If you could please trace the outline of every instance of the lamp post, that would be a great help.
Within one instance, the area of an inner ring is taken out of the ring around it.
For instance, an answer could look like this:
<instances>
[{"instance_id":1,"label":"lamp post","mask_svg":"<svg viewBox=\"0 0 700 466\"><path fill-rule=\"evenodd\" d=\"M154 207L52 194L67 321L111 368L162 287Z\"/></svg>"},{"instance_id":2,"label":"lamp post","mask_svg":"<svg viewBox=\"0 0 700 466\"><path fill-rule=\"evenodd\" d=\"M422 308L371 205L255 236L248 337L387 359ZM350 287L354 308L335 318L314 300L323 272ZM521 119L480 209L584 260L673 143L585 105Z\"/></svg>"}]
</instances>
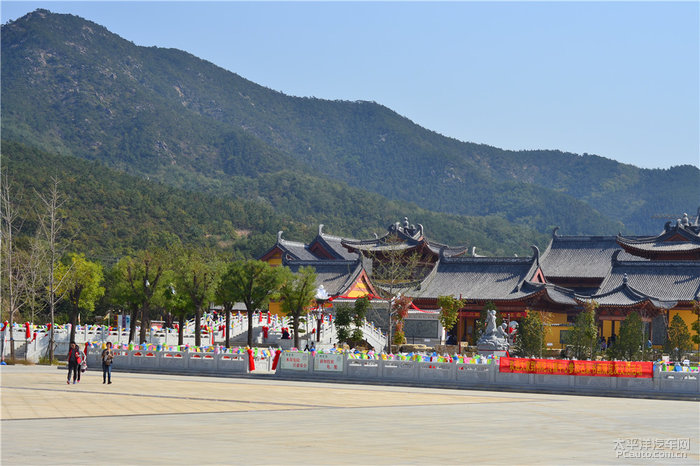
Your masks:
<instances>
[{"instance_id":1,"label":"lamp post","mask_svg":"<svg viewBox=\"0 0 700 466\"><path fill-rule=\"evenodd\" d=\"M324 304L328 301L330 297L326 291L322 283L318 288L315 295L315 299L317 303L317 314L316 316L317 320L316 341L320 343L320 338L321 326L323 317L323 313L322 311Z\"/></svg>"}]
</instances>

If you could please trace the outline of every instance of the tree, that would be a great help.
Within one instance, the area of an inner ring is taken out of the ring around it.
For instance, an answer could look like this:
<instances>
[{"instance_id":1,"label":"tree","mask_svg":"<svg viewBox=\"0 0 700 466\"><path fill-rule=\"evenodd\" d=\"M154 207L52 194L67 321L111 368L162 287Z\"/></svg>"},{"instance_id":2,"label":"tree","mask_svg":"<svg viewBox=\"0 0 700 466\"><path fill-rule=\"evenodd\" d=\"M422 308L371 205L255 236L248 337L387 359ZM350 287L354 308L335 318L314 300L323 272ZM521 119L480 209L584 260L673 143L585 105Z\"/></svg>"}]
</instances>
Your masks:
<instances>
[{"instance_id":1,"label":"tree","mask_svg":"<svg viewBox=\"0 0 700 466\"><path fill-rule=\"evenodd\" d=\"M10 329L12 328L15 318L23 304L20 299L24 286L16 258L14 235L20 231L19 216L15 200L16 193L10 184L8 176L0 176L0 244L2 248L0 252L4 259L0 273L4 274L4 280L0 281L5 299L1 300L0 304L7 303ZM15 355L13 332L10 330L10 356L14 361Z\"/></svg>"},{"instance_id":2,"label":"tree","mask_svg":"<svg viewBox=\"0 0 700 466\"><path fill-rule=\"evenodd\" d=\"M56 280L60 285L57 291L66 296L71 306L69 321L71 325L70 341L74 340L76 326L80 309L90 312L94 311L95 304L104 294L105 288L101 286L104 277L101 265L87 260L83 254L73 254L69 255L70 264L59 263L56 269Z\"/></svg>"},{"instance_id":3,"label":"tree","mask_svg":"<svg viewBox=\"0 0 700 466\"><path fill-rule=\"evenodd\" d=\"M203 308L213 299L214 286L220 272L221 264L218 259L209 248L194 249L189 248L179 251L175 264L176 290L186 294L195 312L195 346L201 346L201 320Z\"/></svg>"},{"instance_id":4,"label":"tree","mask_svg":"<svg viewBox=\"0 0 700 466\"><path fill-rule=\"evenodd\" d=\"M369 299L366 297L356 299L353 308L346 304L340 304L335 309L335 315L334 324L336 328L336 332L339 342L347 343L355 346L361 342L364 338L361 327L364 321L369 305Z\"/></svg>"},{"instance_id":5,"label":"tree","mask_svg":"<svg viewBox=\"0 0 700 466\"><path fill-rule=\"evenodd\" d=\"M463 308L466 304L466 299L458 299L453 296L438 296L437 303L440 308L440 316L439 318L442 325L446 332L448 332L453 328L457 321L459 316L459 310Z\"/></svg>"},{"instance_id":6,"label":"tree","mask_svg":"<svg viewBox=\"0 0 700 466\"><path fill-rule=\"evenodd\" d=\"M315 291L316 272L312 266L301 267L296 274L287 273L280 290L280 297L282 300L282 309L285 314L292 317L295 347L299 348L299 336L298 331L300 318L308 313L308 310L314 301Z\"/></svg>"},{"instance_id":7,"label":"tree","mask_svg":"<svg viewBox=\"0 0 700 466\"><path fill-rule=\"evenodd\" d=\"M55 328L55 308L58 303L64 296L57 295L57 291L59 284L54 279L57 260L60 257L58 239L64 223L62 215L62 209L67 199L60 192L58 188L59 182L58 177L51 177L52 183L48 193L43 196L37 192L39 198L44 209L44 213L39 215L40 230L45 238L48 248L47 260L48 264L48 291L49 295L48 300L50 312L50 330L49 347L48 351L50 364L54 359L55 340L54 336Z\"/></svg>"},{"instance_id":8,"label":"tree","mask_svg":"<svg viewBox=\"0 0 700 466\"><path fill-rule=\"evenodd\" d=\"M44 271L46 270L46 248L37 234L29 239L29 243L28 250L23 251L23 255L21 259L21 273L23 277L25 295L24 300L29 313L29 320L33 322L37 319L40 312L45 306L45 300L43 296L47 281Z\"/></svg>"},{"instance_id":9,"label":"tree","mask_svg":"<svg viewBox=\"0 0 700 466\"><path fill-rule=\"evenodd\" d=\"M592 359L595 355L597 347L598 335L598 329L596 323L596 312L598 305L596 301L589 301L584 306L584 310L577 315L574 325L568 334L567 343L572 347L575 359L584 359L588 358Z\"/></svg>"},{"instance_id":10,"label":"tree","mask_svg":"<svg viewBox=\"0 0 700 466\"><path fill-rule=\"evenodd\" d=\"M420 257L418 253L407 254L404 249L391 247L401 244L402 240L395 234L386 237L385 242L388 247L378 252L373 252L368 255L372 260L372 270L371 277L373 281L382 287L381 292L388 301L388 336L387 343L390 351L390 345L393 340L392 336L394 311L393 302L400 294L399 290L407 285L411 280L416 278L420 264Z\"/></svg>"},{"instance_id":11,"label":"tree","mask_svg":"<svg viewBox=\"0 0 700 466\"><path fill-rule=\"evenodd\" d=\"M152 251L141 251L132 256L122 257L115 267L115 274L113 298L116 303L127 306L131 313L129 341L133 342L135 338L136 321L140 317L141 323L139 342L143 344L146 340L146 331L150 324L150 310L153 304L164 299L163 294L164 285L161 279L166 269L166 252L160 249L156 249Z\"/></svg>"},{"instance_id":12,"label":"tree","mask_svg":"<svg viewBox=\"0 0 700 466\"><path fill-rule=\"evenodd\" d=\"M350 330L353 320L354 310L347 304L340 304L335 307L335 312L334 325L336 329L336 334L340 343L349 343L352 341L351 336L351 330Z\"/></svg>"},{"instance_id":13,"label":"tree","mask_svg":"<svg viewBox=\"0 0 700 466\"><path fill-rule=\"evenodd\" d=\"M672 353L675 360L680 360L683 354L691 349L691 340L689 331L685 323L680 314L675 314L669 326L667 339L665 347L668 352Z\"/></svg>"},{"instance_id":14,"label":"tree","mask_svg":"<svg viewBox=\"0 0 700 466\"><path fill-rule=\"evenodd\" d=\"M239 283L234 263L230 263L221 274L214 290L214 302L222 306L225 314L225 346L230 348L230 319L233 308L237 300L236 288ZM249 334L251 338L250 342L252 343L252 336L251 332L252 326L252 318L249 318L251 325L249 329Z\"/></svg>"},{"instance_id":15,"label":"tree","mask_svg":"<svg viewBox=\"0 0 700 466\"><path fill-rule=\"evenodd\" d=\"M404 322L411 304L412 304L412 299L406 296L398 296L391 301L393 310L392 314L396 316L396 328L392 343L396 345L406 344L406 339L404 329Z\"/></svg>"},{"instance_id":16,"label":"tree","mask_svg":"<svg viewBox=\"0 0 700 466\"><path fill-rule=\"evenodd\" d=\"M232 303L243 302L246 308L248 324L248 330L247 343L249 347L253 347L253 313L257 310L262 310L275 295L281 285L286 269L272 266L267 262L256 260L238 260L229 264L222 276L217 289L218 300ZM227 320L227 329L229 325Z\"/></svg>"},{"instance_id":17,"label":"tree","mask_svg":"<svg viewBox=\"0 0 700 466\"><path fill-rule=\"evenodd\" d=\"M367 312L369 308L369 300L366 296L356 299L353 307L354 313L352 320L355 327L351 334L351 339L356 342L361 342L364 338L364 336L361 328L366 318Z\"/></svg>"},{"instance_id":18,"label":"tree","mask_svg":"<svg viewBox=\"0 0 700 466\"><path fill-rule=\"evenodd\" d=\"M519 323L515 345L515 352L519 355L525 357L532 357L534 356L541 357L545 346L545 324L542 313L536 311L528 310L527 314Z\"/></svg>"},{"instance_id":19,"label":"tree","mask_svg":"<svg viewBox=\"0 0 700 466\"><path fill-rule=\"evenodd\" d=\"M177 292L173 284L169 283L163 290L163 303L172 315L178 319L178 345L183 345L184 341L184 334L185 322L191 308L193 307L187 294Z\"/></svg>"},{"instance_id":20,"label":"tree","mask_svg":"<svg viewBox=\"0 0 700 466\"><path fill-rule=\"evenodd\" d=\"M643 350L645 341L644 324L639 313L634 311L629 313L625 319L621 324L619 334L615 343L614 353L620 357L627 360L635 360L639 359L640 352Z\"/></svg>"}]
</instances>

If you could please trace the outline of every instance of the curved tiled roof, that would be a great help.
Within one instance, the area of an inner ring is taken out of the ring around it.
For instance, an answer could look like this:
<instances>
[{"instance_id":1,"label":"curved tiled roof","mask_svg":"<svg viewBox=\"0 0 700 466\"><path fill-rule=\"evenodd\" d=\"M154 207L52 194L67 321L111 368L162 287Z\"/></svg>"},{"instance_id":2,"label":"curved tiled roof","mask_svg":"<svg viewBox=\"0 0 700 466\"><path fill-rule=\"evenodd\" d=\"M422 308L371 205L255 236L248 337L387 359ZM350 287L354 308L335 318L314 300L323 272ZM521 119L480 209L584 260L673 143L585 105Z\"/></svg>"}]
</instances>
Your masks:
<instances>
[{"instance_id":1,"label":"curved tiled roof","mask_svg":"<svg viewBox=\"0 0 700 466\"><path fill-rule=\"evenodd\" d=\"M598 295L609 293L622 285L626 275L628 285L640 293L660 300L677 301L688 301L700 299L700 261L615 261L609 275L603 282L598 291Z\"/></svg>"},{"instance_id":2,"label":"curved tiled roof","mask_svg":"<svg viewBox=\"0 0 700 466\"><path fill-rule=\"evenodd\" d=\"M665 230L659 235L651 237L626 237L618 235L616 239L617 243L623 248L633 254L637 254L647 257L661 256L696 257L700 257L700 237L693 227L680 224L673 227L667 224Z\"/></svg>"},{"instance_id":3,"label":"curved tiled roof","mask_svg":"<svg viewBox=\"0 0 700 466\"><path fill-rule=\"evenodd\" d=\"M542 293L546 294L549 299L550 300L555 303L565 305L577 305L578 303L575 293L570 289L550 284L538 283L529 281L525 281L521 286L521 292L533 294Z\"/></svg>"},{"instance_id":4,"label":"curved tiled roof","mask_svg":"<svg viewBox=\"0 0 700 466\"><path fill-rule=\"evenodd\" d=\"M294 260L317 260L320 259L309 250L308 246L303 243L299 242L290 241L279 238L277 244L280 248Z\"/></svg>"},{"instance_id":5,"label":"curved tiled roof","mask_svg":"<svg viewBox=\"0 0 700 466\"><path fill-rule=\"evenodd\" d=\"M292 272L296 273L301 267L308 266L312 266L316 271L317 276L315 286L323 285L328 294L332 296L341 295L348 291L348 290L363 270L361 261L342 261L338 260L334 261L322 261L314 260L312 261L291 261L286 264Z\"/></svg>"},{"instance_id":6,"label":"curved tiled roof","mask_svg":"<svg viewBox=\"0 0 700 466\"><path fill-rule=\"evenodd\" d=\"M322 232L322 224L319 228L319 233L315 239L309 244L309 248L316 242L320 243L325 249L336 257L336 259L345 260L356 260L359 256L359 254L355 252L351 252L342 245L342 242L347 239L340 237L326 234Z\"/></svg>"},{"instance_id":7,"label":"curved tiled roof","mask_svg":"<svg viewBox=\"0 0 700 466\"><path fill-rule=\"evenodd\" d=\"M531 294L520 289L520 285L526 280L530 279L536 269L536 258L497 258L475 257L449 258L441 257L435 268L411 294L414 298L433 298L444 295L448 295L477 300L494 300L523 298Z\"/></svg>"},{"instance_id":8,"label":"curved tiled roof","mask_svg":"<svg viewBox=\"0 0 700 466\"><path fill-rule=\"evenodd\" d=\"M582 303L589 300L595 300L600 306L627 307L638 306L646 302L658 309L671 309L677 305L677 301L662 300L642 292L629 285L627 276L625 275L621 284L609 291L584 298L578 298L577 300Z\"/></svg>"},{"instance_id":9,"label":"curved tiled roof","mask_svg":"<svg viewBox=\"0 0 700 466\"><path fill-rule=\"evenodd\" d=\"M595 278L602 279L608 275L612 266L612 259L615 252L620 251L620 259L633 260L642 260L624 252L616 242L617 236L561 236L553 235L552 241L541 257L540 262L545 277L570 278Z\"/></svg>"}]
</instances>

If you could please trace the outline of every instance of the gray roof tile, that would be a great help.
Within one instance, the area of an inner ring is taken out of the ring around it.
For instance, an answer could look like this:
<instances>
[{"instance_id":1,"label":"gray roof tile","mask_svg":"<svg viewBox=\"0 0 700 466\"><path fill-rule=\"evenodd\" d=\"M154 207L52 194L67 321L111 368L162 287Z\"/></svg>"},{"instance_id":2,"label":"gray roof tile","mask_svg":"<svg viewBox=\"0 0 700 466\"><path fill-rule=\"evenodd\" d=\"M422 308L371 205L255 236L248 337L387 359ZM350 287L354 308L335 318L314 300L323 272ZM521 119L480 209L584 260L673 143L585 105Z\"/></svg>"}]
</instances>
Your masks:
<instances>
[{"instance_id":1,"label":"gray roof tile","mask_svg":"<svg viewBox=\"0 0 700 466\"><path fill-rule=\"evenodd\" d=\"M623 282L625 275L627 275L628 284L636 290L646 295L662 300L669 300L688 301L700 298L700 262L690 261L620 261L614 263L610 274L601 285L598 294L610 292L620 286Z\"/></svg>"},{"instance_id":2,"label":"gray roof tile","mask_svg":"<svg viewBox=\"0 0 700 466\"><path fill-rule=\"evenodd\" d=\"M481 300L514 299L526 296L530 293L520 291L520 285L526 280L531 278L534 262L533 258L487 258L468 257L464 258L441 258L437 266L411 295L417 297L434 298L443 295L450 295L463 298Z\"/></svg>"},{"instance_id":3,"label":"gray roof tile","mask_svg":"<svg viewBox=\"0 0 700 466\"><path fill-rule=\"evenodd\" d=\"M540 262L545 277L592 278L603 278L607 276L612 266L612 258L616 251L620 251L617 259L624 260L647 260L641 258L637 258L623 251L616 241L617 236L554 236L546 251L542 255Z\"/></svg>"},{"instance_id":4,"label":"gray roof tile","mask_svg":"<svg viewBox=\"0 0 700 466\"><path fill-rule=\"evenodd\" d=\"M306 266L312 266L316 271L317 275L315 287L323 285L328 294L332 296L344 294L362 271L362 266L360 261L332 261L328 260L322 261L315 260L313 261L291 261L286 264L292 272L297 273L300 268Z\"/></svg>"}]
</instances>

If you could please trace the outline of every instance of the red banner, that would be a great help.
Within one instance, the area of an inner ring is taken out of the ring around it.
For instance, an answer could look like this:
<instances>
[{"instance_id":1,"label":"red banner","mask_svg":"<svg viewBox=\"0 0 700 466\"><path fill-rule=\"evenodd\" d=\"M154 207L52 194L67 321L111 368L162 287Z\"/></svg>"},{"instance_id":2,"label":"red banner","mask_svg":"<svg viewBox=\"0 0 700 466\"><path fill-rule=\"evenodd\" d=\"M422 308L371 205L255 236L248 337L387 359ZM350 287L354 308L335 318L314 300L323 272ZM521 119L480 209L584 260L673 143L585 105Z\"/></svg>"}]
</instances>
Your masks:
<instances>
[{"instance_id":1,"label":"red banner","mask_svg":"<svg viewBox=\"0 0 700 466\"><path fill-rule=\"evenodd\" d=\"M499 372L508 373L527 373L557 375L596 376L620 377L653 378L653 362L603 361L557 360L501 357L499 361Z\"/></svg>"},{"instance_id":2,"label":"red banner","mask_svg":"<svg viewBox=\"0 0 700 466\"><path fill-rule=\"evenodd\" d=\"M522 318L527 316L527 311L515 311L509 312L503 311L499 311L500 317L505 320L510 319ZM460 317L475 318L480 318L480 311L460 311L459 314Z\"/></svg>"}]
</instances>

